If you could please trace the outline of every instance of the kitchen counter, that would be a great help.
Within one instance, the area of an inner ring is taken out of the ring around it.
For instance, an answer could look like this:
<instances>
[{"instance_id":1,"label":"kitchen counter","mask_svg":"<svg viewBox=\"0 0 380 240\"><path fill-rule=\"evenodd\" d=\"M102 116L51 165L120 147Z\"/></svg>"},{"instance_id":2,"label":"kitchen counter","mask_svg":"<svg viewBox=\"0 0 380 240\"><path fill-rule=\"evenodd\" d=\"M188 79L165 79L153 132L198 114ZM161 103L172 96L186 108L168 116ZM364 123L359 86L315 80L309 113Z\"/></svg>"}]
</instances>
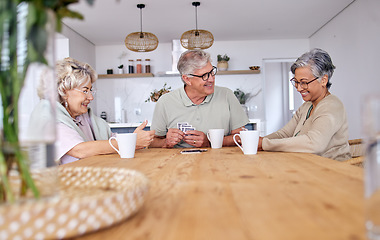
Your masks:
<instances>
[{"instance_id":1,"label":"kitchen counter","mask_svg":"<svg viewBox=\"0 0 380 240\"><path fill-rule=\"evenodd\" d=\"M110 129L111 127L112 132L121 133L129 133L134 131L141 123L109 123ZM260 127L261 120L259 119L249 119L249 123L246 126L247 129L252 130L257 130L261 131L261 125ZM143 129L146 130L150 130L151 123L149 121L147 125L147 127Z\"/></svg>"},{"instance_id":2,"label":"kitchen counter","mask_svg":"<svg viewBox=\"0 0 380 240\"><path fill-rule=\"evenodd\" d=\"M135 128L142 124L143 123L108 123L111 129L114 128L122 128L133 127ZM148 122L147 126L149 126L150 128L151 124L151 123Z\"/></svg>"}]
</instances>

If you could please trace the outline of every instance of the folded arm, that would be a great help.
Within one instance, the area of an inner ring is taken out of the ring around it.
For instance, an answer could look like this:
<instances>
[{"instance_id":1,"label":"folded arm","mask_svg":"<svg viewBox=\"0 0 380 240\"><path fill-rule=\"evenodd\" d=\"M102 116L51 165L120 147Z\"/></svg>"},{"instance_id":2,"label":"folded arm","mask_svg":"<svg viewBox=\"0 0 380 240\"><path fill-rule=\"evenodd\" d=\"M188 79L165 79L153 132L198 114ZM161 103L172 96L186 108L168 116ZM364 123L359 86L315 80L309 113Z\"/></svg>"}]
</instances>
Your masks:
<instances>
[{"instance_id":1,"label":"folded arm","mask_svg":"<svg viewBox=\"0 0 380 240\"><path fill-rule=\"evenodd\" d=\"M240 128L232 130L230 135L224 136L223 142L223 146L234 146L236 145L233 139L233 136L243 130L243 127L240 127ZM240 142L240 139L237 139L238 142Z\"/></svg>"},{"instance_id":2,"label":"folded arm","mask_svg":"<svg viewBox=\"0 0 380 240\"><path fill-rule=\"evenodd\" d=\"M97 155L115 153L117 152L110 146L108 140L98 140L96 141L89 141L80 143L75 146L70 150L66 153L69 155L80 159ZM113 145L117 148L118 148L118 146L116 140L112 140Z\"/></svg>"}]
</instances>

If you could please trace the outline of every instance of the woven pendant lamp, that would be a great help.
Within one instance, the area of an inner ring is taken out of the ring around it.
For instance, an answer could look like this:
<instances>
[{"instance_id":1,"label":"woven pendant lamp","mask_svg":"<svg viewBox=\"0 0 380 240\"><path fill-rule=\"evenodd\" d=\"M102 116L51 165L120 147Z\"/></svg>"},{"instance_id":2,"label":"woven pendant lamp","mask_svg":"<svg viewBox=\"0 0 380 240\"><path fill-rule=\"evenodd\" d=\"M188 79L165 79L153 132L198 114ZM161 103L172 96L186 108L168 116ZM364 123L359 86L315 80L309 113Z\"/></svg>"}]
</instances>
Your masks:
<instances>
[{"instance_id":1,"label":"woven pendant lamp","mask_svg":"<svg viewBox=\"0 0 380 240\"><path fill-rule=\"evenodd\" d=\"M145 4L137 4L137 8L141 9L140 10L140 24L141 28L140 32L134 32L129 34L125 39L125 44L128 49L135 52L148 52L152 51L156 49L158 45L158 39L153 33L145 32L142 31L142 8L145 8Z\"/></svg>"},{"instance_id":2,"label":"woven pendant lamp","mask_svg":"<svg viewBox=\"0 0 380 240\"><path fill-rule=\"evenodd\" d=\"M192 50L193 49L206 49L212 46L214 41L214 38L211 32L204 30L198 29L197 18L197 7L200 6L200 2L192 2L192 4L195 8L196 20L196 29L190 30L183 33L181 37L181 44L184 48Z\"/></svg>"}]
</instances>

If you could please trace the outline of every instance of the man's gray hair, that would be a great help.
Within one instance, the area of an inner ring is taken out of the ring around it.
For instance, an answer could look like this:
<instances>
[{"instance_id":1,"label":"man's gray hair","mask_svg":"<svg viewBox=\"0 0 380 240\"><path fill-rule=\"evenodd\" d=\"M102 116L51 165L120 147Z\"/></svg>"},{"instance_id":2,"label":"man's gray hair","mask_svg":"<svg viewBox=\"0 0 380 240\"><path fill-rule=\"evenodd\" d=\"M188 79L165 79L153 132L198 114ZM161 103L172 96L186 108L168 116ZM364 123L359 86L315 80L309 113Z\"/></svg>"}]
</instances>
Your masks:
<instances>
[{"instance_id":1,"label":"man's gray hair","mask_svg":"<svg viewBox=\"0 0 380 240\"><path fill-rule=\"evenodd\" d=\"M202 68L206 66L208 62L211 62L211 59L210 54L201 50L190 50L181 54L181 55L178 61L177 68L180 73L181 76L184 75L192 74L197 70Z\"/></svg>"},{"instance_id":2,"label":"man's gray hair","mask_svg":"<svg viewBox=\"0 0 380 240\"><path fill-rule=\"evenodd\" d=\"M327 52L323 50L318 48L315 48L305 53L301 56L292 64L291 68L291 72L295 75L295 70L298 68L309 66L314 76L320 78L327 74L328 77L328 82L326 86L328 90L332 84L331 85L330 79L332 76L334 72L335 67L332 62L331 58Z\"/></svg>"}]
</instances>

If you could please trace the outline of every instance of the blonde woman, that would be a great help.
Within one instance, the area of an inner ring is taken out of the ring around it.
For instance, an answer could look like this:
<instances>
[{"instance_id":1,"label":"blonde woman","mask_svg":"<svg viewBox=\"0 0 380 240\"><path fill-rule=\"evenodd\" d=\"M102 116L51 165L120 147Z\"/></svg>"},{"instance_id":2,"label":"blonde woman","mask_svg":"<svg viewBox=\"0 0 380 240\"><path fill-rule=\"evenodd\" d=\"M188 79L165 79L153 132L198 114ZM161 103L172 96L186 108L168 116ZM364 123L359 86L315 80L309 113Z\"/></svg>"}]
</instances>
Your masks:
<instances>
[{"instance_id":1,"label":"blonde woman","mask_svg":"<svg viewBox=\"0 0 380 240\"><path fill-rule=\"evenodd\" d=\"M58 81L58 90L59 104L57 104L57 139L56 154L61 164L72 162L79 159L96 155L113 153L116 151L109 145L108 140L112 134L109 125L102 119L94 115L94 114L88 106L94 98L95 91L92 85L97 80L97 75L91 66L71 58L66 58L56 64L57 77ZM144 148L150 145L154 135L154 131L142 131L147 124L146 120L135 130L137 137L136 149ZM117 141L112 142L117 147Z\"/></svg>"}]
</instances>

